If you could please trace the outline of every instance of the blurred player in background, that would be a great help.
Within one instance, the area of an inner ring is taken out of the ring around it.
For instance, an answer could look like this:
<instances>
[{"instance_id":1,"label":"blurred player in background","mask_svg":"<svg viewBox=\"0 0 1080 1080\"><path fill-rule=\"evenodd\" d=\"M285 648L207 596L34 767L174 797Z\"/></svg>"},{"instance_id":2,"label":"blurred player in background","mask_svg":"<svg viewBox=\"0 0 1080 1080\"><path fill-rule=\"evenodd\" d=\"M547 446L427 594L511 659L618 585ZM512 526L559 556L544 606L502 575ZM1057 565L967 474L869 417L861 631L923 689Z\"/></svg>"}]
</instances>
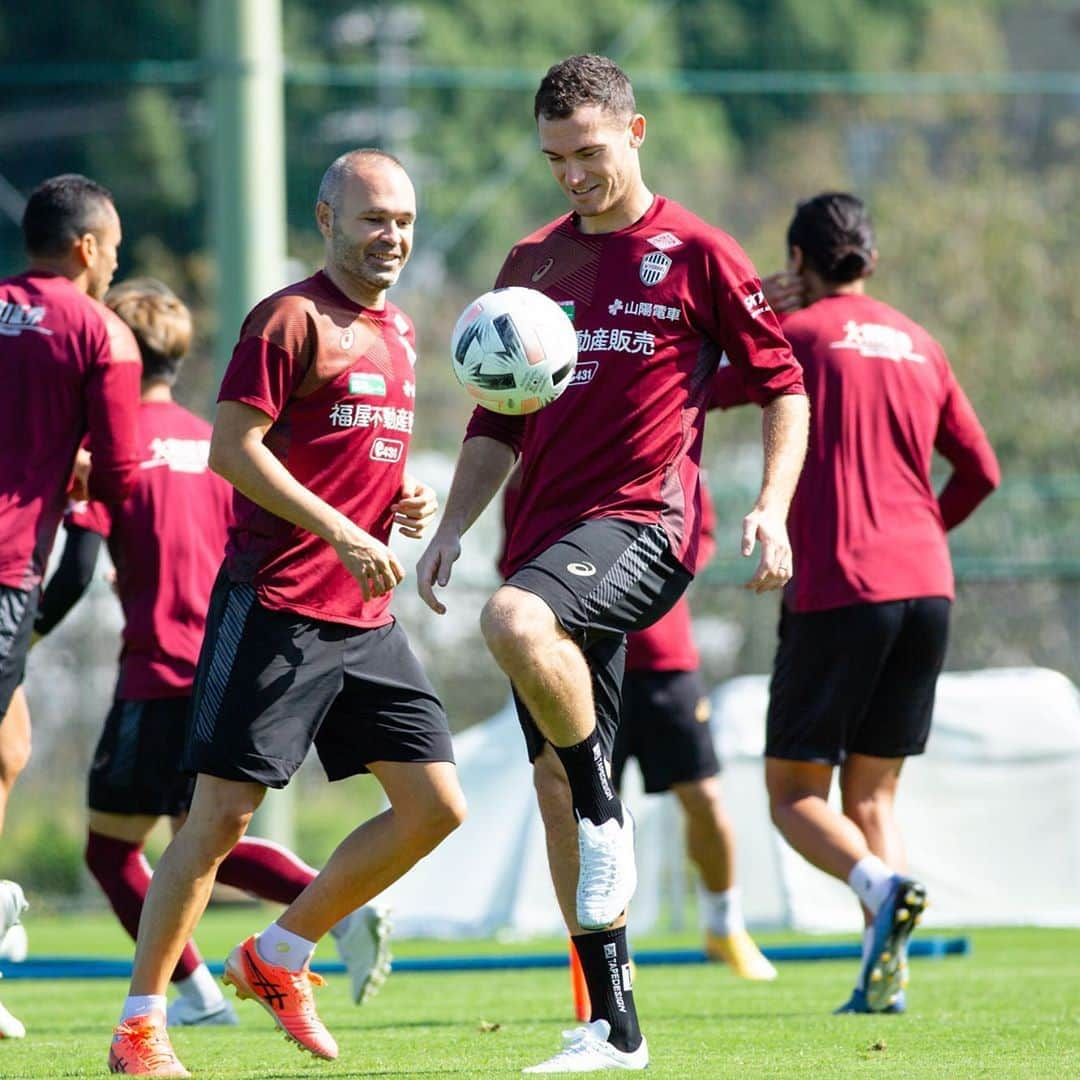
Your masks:
<instances>
[{"instance_id":1,"label":"blurred player in background","mask_svg":"<svg viewBox=\"0 0 1080 1080\"><path fill-rule=\"evenodd\" d=\"M207 467L211 426L173 401L172 390L190 344L192 328L188 308L162 283L145 278L126 281L106 294L105 302L133 331L142 356L142 394L137 438L141 461L135 490L124 503L111 509L96 501L71 503L65 520L66 540L60 563L44 592L35 623L36 636L49 633L77 601L91 582L102 540L107 539L125 622L115 700L95 751L89 779L86 863L133 940L152 875L142 848L162 815L178 827L190 805L195 777L180 770L192 686L211 590L224 553L233 489ZM265 840L243 838L221 864L216 880L269 900L289 904L317 874L286 848ZM180 993L168 1009L168 1024L235 1024L235 1014L192 943L187 943L171 979ZM352 914L332 931L353 977L369 994L385 977L388 966L384 912L370 909Z\"/></svg>"},{"instance_id":2,"label":"blurred player in background","mask_svg":"<svg viewBox=\"0 0 1080 1080\"><path fill-rule=\"evenodd\" d=\"M905 1008L907 938L926 903L925 888L910 876L894 805L904 759L923 752L930 729L936 682L944 660L954 583L945 531L961 523L999 483L1000 473L993 450L940 345L917 323L864 291L878 260L870 214L858 197L827 192L799 204L788 231L788 270L765 281L766 297L785 315L782 325L803 368L811 407L810 446L789 517L796 572L785 593L767 722L766 775L773 819L789 843L815 866L850 884L865 909L864 954L854 992L839 1012L900 1012ZM931 460L936 449L953 469L938 495L931 481ZM739 373L722 369L715 392L726 398L739 395ZM841 814L826 801L835 768L840 768Z\"/></svg>"},{"instance_id":3,"label":"blurred player in background","mask_svg":"<svg viewBox=\"0 0 1080 1080\"><path fill-rule=\"evenodd\" d=\"M637 1020L626 942L625 913L636 883L632 820L611 786L610 761L618 721L626 632L644 628L669 610L690 582L697 562L700 507L698 466L708 385L724 350L745 374L747 387L764 409L765 477L758 500L743 524L743 555L763 545L752 588L772 590L787 582L791 562L784 518L805 449L806 409L799 367L763 298L755 270L734 240L645 186L638 156L647 128L626 75L606 57L576 55L548 70L533 102L540 147L573 211L524 239L507 256L496 285L536 287L571 312L579 342L578 373L558 401L527 417L501 416L478 407L469 425L442 520L417 569L419 593L437 614L446 611L433 589L448 585L464 534L498 490L520 454L521 494L505 549L509 578L483 609L482 627L488 647L512 683L545 825L550 867L560 907L582 963L592 1006L591 1023L567 1035L565 1049L529 1072L563 1072L646 1068L650 1056Z\"/></svg>"},{"instance_id":4,"label":"blurred player in background","mask_svg":"<svg viewBox=\"0 0 1080 1080\"><path fill-rule=\"evenodd\" d=\"M628 634L621 716L613 750L612 780L619 791L627 759L636 758L647 794L673 793L684 811L687 854L698 870L700 915L705 935L705 951L710 960L726 963L737 976L754 981L775 980L777 972L746 931L735 871L735 831L723 801L710 719L711 705L702 677L688 600L684 594L667 614L645 629ZM698 570L708 562L715 549L715 514L707 486L703 484Z\"/></svg>"},{"instance_id":5,"label":"blurred player in background","mask_svg":"<svg viewBox=\"0 0 1080 1080\"><path fill-rule=\"evenodd\" d=\"M116 270L122 227L109 190L82 175L64 174L45 181L30 194L21 222L30 269L0 283L0 652L0 831L12 786L28 760L30 751L30 717L21 687L44 570L63 513L79 446L87 434L94 465L89 476L89 494L106 504L123 501L135 479L137 464L135 434L140 372L138 347L126 325L100 303ZM0 938L17 923L26 901L17 883L0 881ZM23 1037L23 1025L0 1006L0 1037Z\"/></svg>"},{"instance_id":6,"label":"blurred player in background","mask_svg":"<svg viewBox=\"0 0 1080 1080\"><path fill-rule=\"evenodd\" d=\"M380 781L391 807L347 835L318 874L277 920L233 949L226 960L225 981L264 1007L287 1037L319 1058L334 1059L339 1048L315 1010L310 961L318 939L408 870L461 823L464 807L444 710L388 605L405 571L387 544L395 524L408 537L419 538L438 508L433 491L404 471L415 411L414 326L386 297L410 255L416 208L413 184L397 159L367 148L340 156L325 172L314 211L326 252L324 269L262 301L247 317L221 387L209 463L237 489L225 561L213 590L195 682L184 764L198 775L189 815L156 867L140 922L132 979L108 1057L114 1073L186 1077L164 1027L164 994L170 975L207 903L217 869L240 840L268 787L284 787L314 746L331 781L370 771Z\"/></svg>"}]
</instances>

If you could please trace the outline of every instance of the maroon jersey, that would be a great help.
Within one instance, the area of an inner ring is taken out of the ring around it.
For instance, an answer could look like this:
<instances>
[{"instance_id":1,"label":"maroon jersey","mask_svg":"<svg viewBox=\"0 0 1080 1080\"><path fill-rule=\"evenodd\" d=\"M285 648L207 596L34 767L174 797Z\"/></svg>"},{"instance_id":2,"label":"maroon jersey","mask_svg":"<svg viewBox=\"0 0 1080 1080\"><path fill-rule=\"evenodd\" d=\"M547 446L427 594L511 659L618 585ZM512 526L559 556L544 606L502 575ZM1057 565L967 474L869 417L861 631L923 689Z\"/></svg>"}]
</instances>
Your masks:
<instances>
[{"instance_id":1,"label":"maroon jersey","mask_svg":"<svg viewBox=\"0 0 1080 1080\"><path fill-rule=\"evenodd\" d=\"M391 507L400 494L414 419L415 383L415 331L409 319L390 302L383 311L364 309L348 298L321 271L263 301L247 316L217 400L246 403L274 419L264 441L295 479L381 542L388 542L393 522ZM226 565L232 580L252 582L264 607L295 612L311 618L370 628L390 622L390 593L364 601L358 584L326 541L280 518L237 492L234 499L235 521L229 532Z\"/></svg>"},{"instance_id":2,"label":"maroon jersey","mask_svg":"<svg viewBox=\"0 0 1080 1080\"><path fill-rule=\"evenodd\" d=\"M143 402L138 416L138 444L142 458L133 492L121 506L111 509L98 502L70 504L67 521L105 536L117 574L116 586L125 616L118 694L127 701L189 695L201 644L210 593L222 561L231 508L232 487L207 468L211 426L174 402Z\"/></svg>"},{"instance_id":3,"label":"maroon jersey","mask_svg":"<svg viewBox=\"0 0 1080 1080\"><path fill-rule=\"evenodd\" d=\"M506 443L521 454L522 484L521 505L507 542L506 566L511 573L583 520L608 516L662 525L675 556L692 572L696 565L700 510L698 467L709 382L724 351L743 373L750 396L763 405L782 393L802 392L801 372L765 299L755 269L734 240L671 201L657 196L647 213L633 225L613 233L581 234L572 213L546 226L513 247L496 284L537 287L569 311L578 334L578 364L571 384L555 402L527 417L507 417L477 407L465 437L488 436Z\"/></svg>"},{"instance_id":4,"label":"maroon jersey","mask_svg":"<svg viewBox=\"0 0 1080 1080\"><path fill-rule=\"evenodd\" d=\"M809 450L788 519L794 558L794 576L784 600L795 611L813 611L866 602L880 602L926 596L954 597L954 582L945 531L963 520L1001 480L997 460L973 409L956 380L941 346L921 327L890 306L864 295L838 295L825 298L784 318L784 328L802 365L811 407ZM931 460L935 448L953 465L953 474L938 498L931 483ZM737 374L721 371L714 393L715 400L728 399L737 392Z\"/></svg>"},{"instance_id":5,"label":"maroon jersey","mask_svg":"<svg viewBox=\"0 0 1080 1080\"><path fill-rule=\"evenodd\" d=\"M66 277L43 271L31 271L0 282L0 585L27 590L39 584L63 513L76 450L88 432L93 464L90 479L91 496L112 503L122 501L133 483L138 460L135 436L142 364L137 344L127 325L103 305L85 295Z\"/></svg>"},{"instance_id":6,"label":"maroon jersey","mask_svg":"<svg viewBox=\"0 0 1080 1080\"><path fill-rule=\"evenodd\" d=\"M627 635L626 671L695 671L699 666L700 658L693 636L691 610L685 593L667 614L647 628ZM710 560L715 549L715 511L707 485L701 485L702 509L698 556L699 568Z\"/></svg>"}]
</instances>

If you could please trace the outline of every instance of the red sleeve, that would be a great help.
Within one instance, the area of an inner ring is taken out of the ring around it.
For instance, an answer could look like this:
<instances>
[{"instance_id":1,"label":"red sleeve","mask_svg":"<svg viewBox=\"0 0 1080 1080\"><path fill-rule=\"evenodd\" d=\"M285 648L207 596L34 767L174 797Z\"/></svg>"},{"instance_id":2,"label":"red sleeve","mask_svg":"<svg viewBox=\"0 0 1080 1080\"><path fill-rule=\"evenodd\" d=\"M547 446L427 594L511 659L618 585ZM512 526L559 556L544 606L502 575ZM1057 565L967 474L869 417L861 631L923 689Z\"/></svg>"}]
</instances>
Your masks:
<instances>
[{"instance_id":1,"label":"red sleeve","mask_svg":"<svg viewBox=\"0 0 1080 1080\"><path fill-rule=\"evenodd\" d=\"M709 410L718 408L724 410L749 403L750 399L741 372L730 363L722 363L713 378L710 389L710 395L707 406Z\"/></svg>"},{"instance_id":2,"label":"red sleeve","mask_svg":"<svg viewBox=\"0 0 1080 1080\"><path fill-rule=\"evenodd\" d=\"M89 369L86 386L88 445L92 458L88 491L93 499L115 504L124 501L135 482L138 467L137 424L141 387L141 359L137 344L129 328L108 309L103 309L106 339L96 360Z\"/></svg>"},{"instance_id":3,"label":"red sleeve","mask_svg":"<svg viewBox=\"0 0 1080 1080\"><path fill-rule=\"evenodd\" d=\"M948 392L941 414L934 448L953 465L953 470L938 498L939 509L946 529L951 529L966 519L985 498L1000 485L1001 475L997 458L973 407L949 369L948 376Z\"/></svg>"},{"instance_id":4,"label":"red sleeve","mask_svg":"<svg viewBox=\"0 0 1080 1080\"><path fill-rule=\"evenodd\" d=\"M217 397L217 401L234 401L252 406L276 420L296 387L303 378L303 371L298 372L293 358L281 347L260 337L249 337L240 341L235 347Z\"/></svg>"},{"instance_id":5,"label":"red sleeve","mask_svg":"<svg viewBox=\"0 0 1080 1080\"><path fill-rule=\"evenodd\" d=\"M751 262L734 240L727 238L709 251L707 272L714 301L717 339L743 380L747 399L763 407L783 394L805 394L801 366L796 359L775 315L765 298L761 282Z\"/></svg>"},{"instance_id":6,"label":"red sleeve","mask_svg":"<svg viewBox=\"0 0 1080 1080\"><path fill-rule=\"evenodd\" d=\"M516 455L520 455L524 437L526 417L500 414L477 405L469 421L465 433L464 441L480 436L492 438L511 447Z\"/></svg>"}]
</instances>

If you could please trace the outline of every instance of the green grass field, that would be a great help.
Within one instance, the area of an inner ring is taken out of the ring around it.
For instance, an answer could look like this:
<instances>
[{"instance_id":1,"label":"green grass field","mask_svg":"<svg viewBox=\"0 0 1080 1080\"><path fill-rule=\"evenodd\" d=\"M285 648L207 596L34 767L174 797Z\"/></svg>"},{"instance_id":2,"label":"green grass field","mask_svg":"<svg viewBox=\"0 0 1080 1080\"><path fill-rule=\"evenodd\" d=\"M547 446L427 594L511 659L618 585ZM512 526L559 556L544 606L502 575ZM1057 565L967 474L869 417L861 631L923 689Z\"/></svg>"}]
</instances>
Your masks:
<instances>
[{"instance_id":1,"label":"green grass field","mask_svg":"<svg viewBox=\"0 0 1080 1080\"><path fill-rule=\"evenodd\" d=\"M913 960L908 1015L831 1017L829 1010L847 997L855 962L785 963L774 985L746 985L718 967L642 967L634 989L652 1056L650 1077L790 1077L1025 1078L1080 1076L1080 930L974 930L972 956ZM562 969L513 972L394 975L377 998L360 1010L349 1002L345 976L333 976L318 997L320 1011L340 1042L341 1056L334 1064L314 1060L283 1040L258 1005L239 1003L240 1028L180 1029L173 1038L180 1056L196 1076L209 1078L508 1077L556 1052L562 1029L573 1026L568 977ZM0 1077L18 1078L104 1076L108 1039L127 986L119 980L55 981L10 979L0 984L0 998L29 1028L26 1040L0 1042ZM49 917L32 912L27 921L33 953L128 957L131 945L107 915ZM199 931L199 943L210 960L221 960L233 943L270 921L272 910L211 908ZM561 949L561 942L507 946L490 943L432 943L396 942L397 956L456 954L500 949L515 952ZM640 939L641 948L696 946L692 936ZM763 944L789 943L792 935L762 935ZM321 958L336 959L324 945Z\"/></svg>"}]
</instances>

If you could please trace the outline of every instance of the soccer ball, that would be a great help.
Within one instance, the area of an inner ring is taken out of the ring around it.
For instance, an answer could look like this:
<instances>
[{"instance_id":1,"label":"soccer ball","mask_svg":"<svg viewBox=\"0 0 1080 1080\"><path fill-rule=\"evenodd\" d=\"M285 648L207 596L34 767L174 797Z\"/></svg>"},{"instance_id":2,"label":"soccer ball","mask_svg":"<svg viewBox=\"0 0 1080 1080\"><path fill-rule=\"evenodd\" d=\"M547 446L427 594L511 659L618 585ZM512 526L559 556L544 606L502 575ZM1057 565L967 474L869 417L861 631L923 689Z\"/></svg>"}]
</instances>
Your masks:
<instances>
[{"instance_id":1,"label":"soccer ball","mask_svg":"<svg viewBox=\"0 0 1080 1080\"><path fill-rule=\"evenodd\" d=\"M487 292L468 305L459 317L451 336L451 357L454 374L477 403L498 413L517 415L532 413L556 400L571 382L577 359L577 337L569 317L558 304L537 290L513 286Z\"/></svg>"}]
</instances>

